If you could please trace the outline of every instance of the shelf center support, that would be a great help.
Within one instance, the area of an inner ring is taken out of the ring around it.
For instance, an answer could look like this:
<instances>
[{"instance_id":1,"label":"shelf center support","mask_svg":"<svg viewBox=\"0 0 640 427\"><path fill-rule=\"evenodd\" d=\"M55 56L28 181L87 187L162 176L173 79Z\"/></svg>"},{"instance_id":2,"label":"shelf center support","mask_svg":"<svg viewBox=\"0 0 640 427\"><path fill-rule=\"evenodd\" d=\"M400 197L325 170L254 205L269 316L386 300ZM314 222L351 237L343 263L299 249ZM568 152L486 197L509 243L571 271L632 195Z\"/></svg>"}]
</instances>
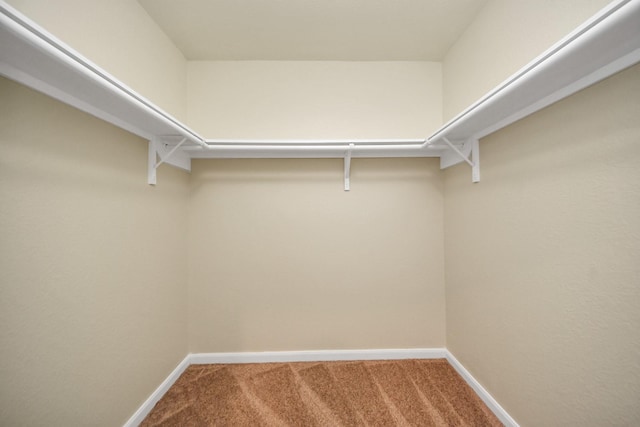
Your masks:
<instances>
[{"instance_id":1,"label":"shelf center support","mask_svg":"<svg viewBox=\"0 0 640 427\"><path fill-rule=\"evenodd\" d=\"M471 147L471 159L473 164L472 169L472 183L476 183L480 182L480 161L479 144L479 140L475 137L471 142L472 146Z\"/></svg>"},{"instance_id":2,"label":"shelf center support","mask_svg":"<svg viewBox=\"0 0 640 427\"><path fill-rule=\"evenodd\" d=\"M344 191L350 191L350 177L351 159L352 151L355 146L355 143L350 143L345 155L344 162Z\"/></svg>"},{"instance_id":3,"label":"shelf center support","mask_svg":"<svg viewBox=\"0 0 640 427\"><path fill-rule=\"evenodd\" d=\"M150 139L148 147L148 185L156 185L157 181L156 165L157 151L156 145L158 142L154 139Z\"/></svg>"}]
</instances>

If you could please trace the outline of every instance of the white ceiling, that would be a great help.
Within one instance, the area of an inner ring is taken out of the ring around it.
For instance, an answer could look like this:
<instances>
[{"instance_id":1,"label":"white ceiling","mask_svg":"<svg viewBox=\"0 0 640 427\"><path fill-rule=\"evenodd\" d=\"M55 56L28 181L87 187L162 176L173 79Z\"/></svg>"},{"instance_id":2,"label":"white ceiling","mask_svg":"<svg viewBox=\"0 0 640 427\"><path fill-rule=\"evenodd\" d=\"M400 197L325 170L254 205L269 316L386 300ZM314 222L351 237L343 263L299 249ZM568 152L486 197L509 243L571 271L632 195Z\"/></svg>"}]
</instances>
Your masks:
<instances>
[{"instance_id":1,"label":"white ceiling","mask_svg":"<svg viewBox=\"0 0 640 427\"><path fill-rule=\"evenodd\" d=\"M351 60L355 61L416 60L439 61L473 19L487 0L179 0L138 0L141 4L189 60Z\"/></svg>"}]
</instances>

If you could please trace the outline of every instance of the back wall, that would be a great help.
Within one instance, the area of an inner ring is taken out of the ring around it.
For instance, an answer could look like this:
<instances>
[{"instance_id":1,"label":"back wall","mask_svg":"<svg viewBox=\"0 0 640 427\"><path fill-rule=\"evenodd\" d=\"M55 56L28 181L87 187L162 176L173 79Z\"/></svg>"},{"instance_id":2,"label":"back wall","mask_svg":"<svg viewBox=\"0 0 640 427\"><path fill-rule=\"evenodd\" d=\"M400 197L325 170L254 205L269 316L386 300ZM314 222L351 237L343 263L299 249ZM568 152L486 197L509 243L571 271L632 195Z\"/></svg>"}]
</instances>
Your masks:
<instances>
[{"instance_id":1,"label":"back wall","mask_svg":"<svg viewBox=\"0 0 640 427\"><path fill-rule=\"evenodd\" d=\"M343 192L343 161L339 159L194 160L190 196L189 336L190 352L205 352L424 347L445 346L443 261L442 180L437 159L353 159L350 192ZM441 124L441 64L428 62L224 61L220 62L188 62L188 123L208 138L246 138L261 139L424 138Z\"/></svg>"},{"instance_id":2,"label":"back wall","mask_svg":"<svg viewBox=\"0 0 640 427\"><path fill-rule=\"evenodd\" d=\"M188 61L187 107L188 123L206 138L291 139L353 139L425 138L442 124L442 97L441 64L433 62L349 62L326 61Z\"/></svg>"},{"instance_id":3,"label":"back wall","mask_svg":"<svg viewBox=\"0 0 640 427\"><path fill-rule=\"evenodd\" d=\"M443 242L443 191L438 159L353 159L352 164L352 191L343 191L341 159L197 160L193 165L189 206L189 351L196 352L444 347L445 329Z\"/></svg>"}]
</instances>

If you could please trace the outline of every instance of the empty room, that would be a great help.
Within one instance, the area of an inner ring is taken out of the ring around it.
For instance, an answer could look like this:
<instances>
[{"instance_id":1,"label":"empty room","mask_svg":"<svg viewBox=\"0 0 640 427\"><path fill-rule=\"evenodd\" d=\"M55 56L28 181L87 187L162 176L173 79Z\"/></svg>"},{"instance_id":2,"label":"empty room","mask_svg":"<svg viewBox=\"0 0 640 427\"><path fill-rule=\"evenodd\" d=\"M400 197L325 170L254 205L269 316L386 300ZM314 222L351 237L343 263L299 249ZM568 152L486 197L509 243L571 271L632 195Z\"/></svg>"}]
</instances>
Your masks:
<instances>
[{"instance_id":1,"label":"empty room","mask_svg":"<svg viewBox=\"0 0 640 427\"><path fill-rule=\"evenodd\" d=\"M640 425L640 0L340 0L0 0L0 426L204 426L209 425L322 426L635 426Z\"/></svg>"}]
</instances>

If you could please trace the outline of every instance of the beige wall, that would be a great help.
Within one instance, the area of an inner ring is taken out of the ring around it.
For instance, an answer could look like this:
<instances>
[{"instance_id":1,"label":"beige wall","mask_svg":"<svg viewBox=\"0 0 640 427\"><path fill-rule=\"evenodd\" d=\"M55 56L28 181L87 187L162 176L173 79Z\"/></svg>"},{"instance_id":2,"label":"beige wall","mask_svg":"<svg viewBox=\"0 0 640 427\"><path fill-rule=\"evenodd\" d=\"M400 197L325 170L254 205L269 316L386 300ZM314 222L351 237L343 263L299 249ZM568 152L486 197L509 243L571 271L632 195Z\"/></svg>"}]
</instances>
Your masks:
<instances>
[{"instance_id":1,"label":"beige wall","mask_svg":"<svg viewBox=\"0 0 640 427\"><path fill-rule=\"evenodd\" d=\"M501 0L489 0L470 25L447 53L443 61L443 120L448 121L513 74L608 4L611 0L531 0L527 1Z\"/></svg>"},{"instance_id":2,"label":"beige wall","mask_svg":"<svg viewBox=\"0 0 640 427\"><path fill-rule=\"evenodd\" d=\"M415 138L425 138L442 124L441 64L431 62L343 62L321 61L241 61L199 62L188 63L188 124L208 138L270 139Z\"/></svg>"},{"instance_id":3,"label":"beige wall","mask_svg":"<svg viewBox=\"0 0 640 427\"><path fill-rule=\"evenodd\" d=\"M436 159L354 159L352 166L352 192L342 192L342 160L195 160L193 175L162 167L157 188L146 186L146 142L6 80L0 80L0 304L0 424L119 425L129 417L188 352L435 347L447 347L522 425L632 425L638 423L640 333L637 255L640 251L637 124L640 68L636 67L482 140L482 183L470 185L468 168L462 164L441 174ZM186 62L135 1L11 0L12 4L121 80L209 138L421 138L436 130L444 118L452 117L605 5L604 0L518 2L491 0L441 64L424 62Z\"/></svg>"},{"instance_id":4,"label":"beige wall","mask_svg":"<svg viewBox=\"0 0 640 427\"><path fill-rule=\"evenodd\" d=\"M186 61L182 54L135 0L8 0L9 3L38 24L140 94L180 120L186 120Z\"/></svg>"},{"instance_id":5,"label":"beige wall","mask_svg":"<svg viewBox=\"0 0 640 427\"><path fill-rule=\"evenodd\" d=\"M186 247L186 226L188 174L162 166L157 188L146 185L147 143L112 126L5 79L0 80L0 264L0 425L99 426L122 425L187 354Z\"/></svg>"},{"instance_id":6,"label":"beige wall","mask_svg":"<svg viewBox=\"0 0 640 427\"><path fill-rule=\"evenodd\" d=\"M351 193L343 192L343 161L335 160L290 160L198 161L194 163L190 209L190 276L189 280L190 352L421 347L444 347L444 319L442 237L442 195L437 160L353 160ZM301 62L244 61L240 62L188 62L188 123L208 138L252 138L257 139L424 138L441 124L441 64L425 62Z\"/></svg>"},{"instance_id":7,"label":"beige wall","mask_svg":"<svg viewBox=\"0 0 640 427\"><path fill-rule=\"evenodd\" d=\"M437 159L354 159L352 163L352 191L343 192L343 163L340 159L292 160L200 160L194 161L189 216L189 339L191 352L443 347L445 343L443 263L442 182Z\"/></svg>"},{"instance_id":8,"label":"beige wall","mask_svg":"<svg viewBox=\"0 0 640 427\"><path fill-rule=\"evenodd\" d=\"M636 66L481 140L482 183L470 185L468 168L463 165L445 171L445 233L447 332L447 347L519 423L525 426L567 426L640 425L640 366L637 359L640 352L640 220L640 126L640 66Z\"/></svg>"}]
</instances>

